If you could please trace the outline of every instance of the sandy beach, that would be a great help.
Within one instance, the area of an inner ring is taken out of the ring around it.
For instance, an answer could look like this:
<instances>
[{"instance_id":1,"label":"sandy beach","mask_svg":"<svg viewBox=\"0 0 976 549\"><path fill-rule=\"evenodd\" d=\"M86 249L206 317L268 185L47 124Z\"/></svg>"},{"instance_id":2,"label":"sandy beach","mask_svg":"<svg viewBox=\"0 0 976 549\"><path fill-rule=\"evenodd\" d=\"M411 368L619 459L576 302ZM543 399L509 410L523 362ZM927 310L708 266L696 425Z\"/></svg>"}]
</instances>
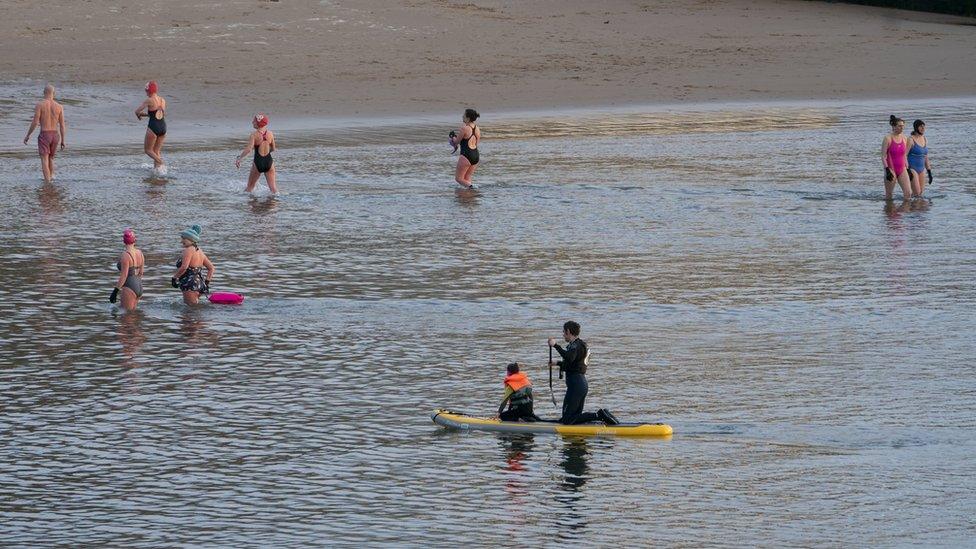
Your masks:
<instances>
[{"instance_id":1,"label":"sandy beach","mask_svg":"<svg viewBox=\"0 0 976 549\"><path fill-rule=\"evenodd\" d=\"M223 0L205 3L183 0L158 3L91 1L54 8L48 3L11 0L0 25L3 54L0 70L6 80L51 81L65 89L78 85L130 88L136 101L146 80L155 78L179 115L206 119L265 111L280 116L377 116L453 112L471 104L485 111L739 100L945 97L971 95L976 86L976 27L971 19L896 10L795 0L663 1L539 1L529 2L418 0L395 2L362 0L306 2Z\"/></svg>"}]
</instances>

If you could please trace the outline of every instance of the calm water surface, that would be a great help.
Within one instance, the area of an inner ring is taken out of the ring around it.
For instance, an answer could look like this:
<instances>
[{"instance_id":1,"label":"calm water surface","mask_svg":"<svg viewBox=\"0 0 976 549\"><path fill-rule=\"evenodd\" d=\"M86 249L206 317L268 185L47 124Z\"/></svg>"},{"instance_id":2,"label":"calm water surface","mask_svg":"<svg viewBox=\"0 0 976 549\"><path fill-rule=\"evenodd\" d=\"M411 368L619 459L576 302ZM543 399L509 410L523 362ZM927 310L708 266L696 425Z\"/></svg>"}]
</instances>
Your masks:
<instances>
[{"instance_id":1,"label":"calm water surface","mask_svg":"<svg viewBox=\"0 0 976 549\"><path fill-rule=\"evenodd\" d=\"M240 140L213 140L195 125L184 140L172 119L168 179L150 179L138 146L142 128L126 128L124 149L96 139L59 156L57 182L41 184L32 150L5 145L0 160L0 483L0 540L9 545L249 546L372 545L542 545L967 545L976 537L976 388L973 269L976 264L976 152L972 137L976 100L906 104L781 105L485 118L478 194L455 193L443 121L329 128L278 127L280 199L243 194L245 172L232 168ZM592 349L590 406L608 406L626 420L667 421L677 432L670 440L591 440L447 433L428 419L435 406L489 415L500 397L503 364L516 359L530 364L541 413L549 415L545 337L558 334L565 319L579 320ZM928 121L936 180L925 203L887 208L881 200L879 149L889 111ZM243 307L185 307L168 283L184 226L203 225L203 246L218 268L213 289L247 294ZM107 303L124 227L134 226L147 259L144 299L136 313L124 314Z\"/></svg>"}]
</instances>

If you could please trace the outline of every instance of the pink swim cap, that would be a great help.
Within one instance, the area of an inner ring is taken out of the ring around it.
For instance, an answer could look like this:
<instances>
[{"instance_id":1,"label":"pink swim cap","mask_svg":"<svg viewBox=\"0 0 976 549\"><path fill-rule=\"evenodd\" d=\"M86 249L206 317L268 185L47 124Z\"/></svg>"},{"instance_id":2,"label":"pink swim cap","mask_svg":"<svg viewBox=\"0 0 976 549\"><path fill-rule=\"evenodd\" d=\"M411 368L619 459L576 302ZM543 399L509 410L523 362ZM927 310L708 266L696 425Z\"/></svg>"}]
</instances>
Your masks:
<instances>
[{"instance_id":1,"label":"pink swim cap","mask_svg":"<svg viewBox=\"0 0 976 549\"><path fill-rule=\"evenodd\" d=\"M254 116L254 123L260 128L267 126L269 122L269 118L264 113L260 113Z\"/></svg>"},{"instance_id":2,"label":"pink swim cap","mask_svg":"<svg viewBox=\"0 0 976 549\"><path fill-rule=\"evenodd\" d=\"M157 93L158 89L158 85L155 81L151 80L152 81L147 82L145 86L145 90L147 94L151 95Z\"/></svg>"},{"instance_id":3,"label":"pink swim cap","mask_svg":"<svg viewBox=\"0 0 976 549\"><path fill-rule=\"evenodd\" d=\"M136 243L136 236L134 232L130 227L124 230L122 239L123 239L124 244L128 245Z\"/></svg>"}]
</instances>

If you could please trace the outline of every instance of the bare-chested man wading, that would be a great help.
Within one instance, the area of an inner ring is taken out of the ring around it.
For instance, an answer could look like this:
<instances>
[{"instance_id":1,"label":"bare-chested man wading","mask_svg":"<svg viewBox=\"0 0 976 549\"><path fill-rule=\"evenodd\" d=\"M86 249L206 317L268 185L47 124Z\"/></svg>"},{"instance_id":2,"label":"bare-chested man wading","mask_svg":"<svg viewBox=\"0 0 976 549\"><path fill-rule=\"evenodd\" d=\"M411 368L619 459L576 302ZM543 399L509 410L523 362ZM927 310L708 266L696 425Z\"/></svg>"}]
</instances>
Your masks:
<instances>
[{"instance_id":1,"label":"bare-chested man wading","mask_svg":"<svg viewBox=\"0 0 976 549\"><path fill-rule=\"evenodd\" d=\"M63 150L65 146L65 137L66 129L62 105L55 101L55 88L49 83L44 89L44 99L36 105L33 118L29 129L23 141L25 145L36 128L39 124L41 130L38 136L38 151L41 161L44 180L46 183L52 181L54 174L54 164L53 159L58 148Z\"/></svg>"}]
</instances>

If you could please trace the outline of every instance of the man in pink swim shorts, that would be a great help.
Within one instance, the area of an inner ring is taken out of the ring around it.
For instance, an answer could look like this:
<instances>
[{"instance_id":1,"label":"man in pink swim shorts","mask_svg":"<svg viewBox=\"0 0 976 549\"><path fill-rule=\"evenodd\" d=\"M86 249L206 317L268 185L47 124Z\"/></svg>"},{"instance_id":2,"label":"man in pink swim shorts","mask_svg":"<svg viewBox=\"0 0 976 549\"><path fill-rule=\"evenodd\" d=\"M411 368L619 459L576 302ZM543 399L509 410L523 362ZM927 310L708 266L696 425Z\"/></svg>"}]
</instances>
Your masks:
<instances>
[{"instance_id":1,"label":"man in pink swim shorts","mask_svg":"<svg viewBox=\"0 0 976 549\"><path fill-rule=\"evenodd\" d=\"M40 130L37 143L45 183L51 182L54 175L54 165L53 160L57 150L65 148L65 139L66 129L63 111L63 107L54 99L55 88L49 83L44 89L44 99L36 105L34 115L29 129L23 141L26 145L33 131L40 125Z\"/></svg>"}]
</instances>

